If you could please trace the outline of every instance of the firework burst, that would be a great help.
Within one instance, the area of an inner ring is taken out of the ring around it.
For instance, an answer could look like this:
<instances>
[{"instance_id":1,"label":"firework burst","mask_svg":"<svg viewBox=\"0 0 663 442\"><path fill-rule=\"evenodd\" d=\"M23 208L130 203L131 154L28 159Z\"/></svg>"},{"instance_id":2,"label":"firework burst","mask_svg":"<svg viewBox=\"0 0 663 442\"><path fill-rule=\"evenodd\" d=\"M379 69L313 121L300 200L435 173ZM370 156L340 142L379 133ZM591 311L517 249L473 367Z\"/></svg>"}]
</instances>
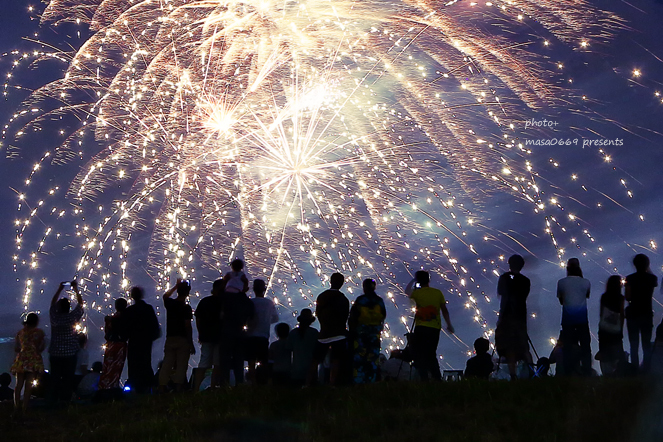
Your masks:
<instances>
[{"instance_id":1,"label":"firework burst","mask_svg":"<svg viewBox=\"0 0 663 442\"><path fill-rule=\"evenodd\" d=\"M548 68L530 51L555 38L578 48L607 39L619 20L578 0L489 2L481 5L464 1L188 0L52 0L42 15L43 25L89 24L90 37L74 52L36 50L35 59L58 59L67 65L62 77L34 91L10 126L18 138L59 114L75 115L82 123L65 134L66 140L47 152L36 164L21 195L17 235L16 267L35 271L64 219L75 219L70 235L84 248L76 270L99 297L99 311L118 289L126 290L140 269L146 269L162 290L173 275L207 278L224 271L232 258L242 256L252 277L266 278L274 298L286 309L297 310L310 304L330 273L338 270L347 275L351 293L364 277L374 277L397 309L403 306L401 280L422 265L446 279L448 291L461 296L481 329L489 336L491 323L478 309L483 297L470 265L495 273L500 261L478 252L473 237L493 238L493 232L481 223L480 205L496 192L508 192L531 203L561 257L553 227L566 228L544 206L527 148L519 144L516 126L526 110L559 105L563 97ZM78 158L88 161L70 184L51 188L46 196L28 187L39 170ZM46 232L29 232L36 216L47 225ZM60 195L73 205L62 209L48 201ZM26 273L26 307L35 285ZM525 19L536 25L524 34L521 24Z\"/></svg>"}]
</instances>

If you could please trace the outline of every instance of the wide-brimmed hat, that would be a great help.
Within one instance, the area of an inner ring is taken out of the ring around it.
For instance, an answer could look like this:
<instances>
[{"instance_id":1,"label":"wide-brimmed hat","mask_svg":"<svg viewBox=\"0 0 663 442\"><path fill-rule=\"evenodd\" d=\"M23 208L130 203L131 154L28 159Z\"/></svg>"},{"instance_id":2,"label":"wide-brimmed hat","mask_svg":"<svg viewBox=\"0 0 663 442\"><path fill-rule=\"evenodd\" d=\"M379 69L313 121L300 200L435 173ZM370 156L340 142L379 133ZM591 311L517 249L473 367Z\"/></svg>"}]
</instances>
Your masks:
<instances>
[{"instance_id":1,"label":"wide-brimmed hat","mask_svg":"<svg viewBox=\"0 0 663 442\"><path fill-rule=\"evenodd\" d=\"M306 323L310 324L314 322L316 318L315 317L310 309L306 308L301 310L300 314L297 318L297 321L301 323Z\"/></svg>"}]
</instances>

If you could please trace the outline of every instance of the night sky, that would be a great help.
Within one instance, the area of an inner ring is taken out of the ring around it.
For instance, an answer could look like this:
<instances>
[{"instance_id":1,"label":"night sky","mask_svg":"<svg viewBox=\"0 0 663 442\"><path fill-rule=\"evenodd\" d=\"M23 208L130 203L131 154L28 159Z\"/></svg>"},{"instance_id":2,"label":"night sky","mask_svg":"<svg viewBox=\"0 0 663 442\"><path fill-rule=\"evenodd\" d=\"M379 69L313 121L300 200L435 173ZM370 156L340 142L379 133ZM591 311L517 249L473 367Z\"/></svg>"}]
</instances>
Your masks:
<instances>
[{"instance_id":1,"label":"night sky","mask_svg":"<svg viewBox=\"0 0 663 442\"><path fill-rule=\"evenodd\" d=\"M623 139L623 146L607 148L611 156L611 163L603 162L596 148L539 147L532 158L540 171L542 180L553 185L553 194L566 198L568 210L589 226L603 253L591 249L581 261L585 275L592 283L592 295L590 299L590 326L595 338L598 321L598 303L606 280L615 266L622 276L633 271L630 261L636 253L647 253L651 259L653 272L660 277L663 272L663 259L657 250L652 249L650 240L663 247L662 209L661 205L663 150L663 105L655 93L663 90L663 41L659 38L663 18L663 1L639 1L636 7L622 1L595 1L595 5L617 14L626 20L626 29L617 30L611 43L580 53L560 43L544 54L551 61L564 63L564 71L555 80L589 98L585 107L571 102L567 108L524 110L526 118L554 120L558 124L552 130L520 131L521 140L558 137L586 139ZM542 218L532 216L532 205L506 193L499 193L482 203L484 223L500 234L501 241L492 246L507 257L513 253L522 253L527 259L523 273L532 279L532 290L528 304L529 312L535 315L529 322L530 335L540 355L547 355L551 348L549 338L558 336L561 309L555 296L556 280L566 276L556 261L555 251L543 230ZM2 141L0 168L0 195L4 210L0 211L0 302L0 338L12 337L20 327L22 283L16 281L22 274L13 272L12 261L15 245L16 192L41 150L33 137L30 143L16 142L10 137ZM28 12L26 3L13 0L0 0L0 54L33 48L34 44L21 39L37 32L46 40L57 45L83 43L75 35L75 29L40 29ZM456 368L464 366L464 353L480 332L460 298L449 298L449 309L460 341L442 337L439 349L448 364ZM76 252L66 247L52 255L43 270L46 281L33 296L30 309L45 311L59 281L70 279L75 269ZM57 65L36 70L22 66L10 83L34 87L58 77ZM7 99L0 101L0 118L4 125L26 96L25 92L9 87ZM71 181L84 162L79 160L61 168L51 168L42 179L45 186L52 180ZM101 333L95 329L91 336L91 362L101 358ZM3 343L0 347L0 371L7 369L12 346ZM481 281L481 290L494 297L497 278L490 275ZM482 306L482 313L495 325L498 302ZM657 292L655 296L655 325L661 321L663 297ZM14 57L5 54L0 60L0 73L9 72ZM153 286L146 273L133 279L153 293ZM41 142L48 143L58 125L44 129ZM567 258L580 255L585 249L574 251L571 244L564 244ZM209 283L202 281L196 289L203 297L209 290ZM626 179L633 196L629 198L620 178ZM562 167L554 168L548 160L553 157ZM594 353L599 349L595 339L592 344ZM577 174L581 179L572 180L571 173ZM157 343L154 348L160 353L161 344ZM148 302L158 304L152 295Z\"/></svg>"}]
</instances>

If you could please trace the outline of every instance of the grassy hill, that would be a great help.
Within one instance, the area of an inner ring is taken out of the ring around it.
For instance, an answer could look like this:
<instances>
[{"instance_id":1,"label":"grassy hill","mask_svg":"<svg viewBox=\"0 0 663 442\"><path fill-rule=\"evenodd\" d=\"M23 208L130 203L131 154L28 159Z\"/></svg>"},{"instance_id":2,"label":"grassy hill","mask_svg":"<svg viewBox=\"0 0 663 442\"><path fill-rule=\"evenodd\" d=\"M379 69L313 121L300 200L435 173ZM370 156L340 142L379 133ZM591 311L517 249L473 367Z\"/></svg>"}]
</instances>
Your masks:
<instances>
[{"instance_id":1,"label":"grassy hill","mask_svg":"<svg viewBox=\"0 0 663 442\"><path fill-rule=\"evenodd\" d=\"M17 427L4 412L0 420L2 440L11 441L244 441L328 441L332 442L347 441L529 441L543 442L554 441L663 441L663 386L644 379L552 379L510 382L462 382L433 384L393 383L351 388L319 388L291 390L269 387L241 387L197 394L166 395L131 399L119 403L74 405L63 411L34 410L25 427Z\"/></svg>"}]
</instances>

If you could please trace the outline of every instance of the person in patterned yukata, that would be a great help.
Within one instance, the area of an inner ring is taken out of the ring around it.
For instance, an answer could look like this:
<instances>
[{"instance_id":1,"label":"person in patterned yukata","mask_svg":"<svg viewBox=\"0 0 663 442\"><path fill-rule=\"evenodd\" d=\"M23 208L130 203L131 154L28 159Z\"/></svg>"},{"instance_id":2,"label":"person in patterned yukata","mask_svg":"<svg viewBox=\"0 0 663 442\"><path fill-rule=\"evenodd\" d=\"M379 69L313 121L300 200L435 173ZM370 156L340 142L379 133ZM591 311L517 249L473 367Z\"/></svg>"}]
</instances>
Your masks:
<instances>
[{"instance_id":1,"label":"person in patterned yukata","mask_svg":"<svg viewBox=\"0 0 663 442\"><path fill-rule=\"evenodd\" d=\"M381 297L376 294L376 281L367 278L363 283L364 294L358 297L351 308L348 322L353 350L353 383L358 384L369 383L378 381L380 346L380 337L386 315L385 304Z\"/></svg>"}]
</instances>

